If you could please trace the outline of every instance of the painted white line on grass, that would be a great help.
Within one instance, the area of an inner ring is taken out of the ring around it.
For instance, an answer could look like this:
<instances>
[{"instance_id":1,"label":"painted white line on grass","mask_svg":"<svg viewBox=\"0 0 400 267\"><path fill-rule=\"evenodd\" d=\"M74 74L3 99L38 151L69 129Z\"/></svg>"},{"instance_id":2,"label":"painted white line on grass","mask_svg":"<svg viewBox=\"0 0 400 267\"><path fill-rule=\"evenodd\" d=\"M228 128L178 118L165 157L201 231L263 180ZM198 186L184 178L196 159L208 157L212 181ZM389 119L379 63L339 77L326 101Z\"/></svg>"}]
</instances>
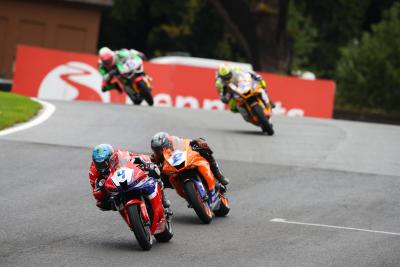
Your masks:
<instances>
[{"instance_id":1,"label":"painted white line on grass","mask_svg":"<svg viewBox=\"0 0 400 267\"><path fill-rule=\"evenodd\" d=\"M367 229L356 228L339 226L329 225L322 224L308 223L292 221L289 221L285 219L277 218L275 218L269 221L274 222L280 223L293 224L302 225L313 226L322 227L339 229L350 230L368 232L382 234L393 235L400 236L400 233L393 232L379 231Z\"/></svg>"},{"instance_id":2,"label":"painted white line on grass","mask_svg":"<svg viewBox=\"0 0 400 267\"><path fill-rule=\"evenodd\" d=\"M23 130L36 126L42 123L48 119L55 112L56 108L53 104L34 98L31 98L34 100L40 103L43 107L35 117L31 120L25 123L18 124L14 126L1 131L0 132L0 136L2 136L14 133Z\"/></svg>"}]
</instances>

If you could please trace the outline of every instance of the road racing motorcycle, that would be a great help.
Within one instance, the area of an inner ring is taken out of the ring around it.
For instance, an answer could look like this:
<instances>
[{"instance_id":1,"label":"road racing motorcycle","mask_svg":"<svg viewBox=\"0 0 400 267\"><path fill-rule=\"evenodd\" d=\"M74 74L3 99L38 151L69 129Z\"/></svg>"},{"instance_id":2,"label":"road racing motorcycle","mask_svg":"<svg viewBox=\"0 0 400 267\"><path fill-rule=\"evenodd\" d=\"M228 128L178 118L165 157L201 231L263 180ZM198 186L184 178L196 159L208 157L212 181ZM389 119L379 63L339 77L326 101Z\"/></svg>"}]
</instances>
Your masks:
<instances>
[{"instance_id":1,"label":"road racing motorcycle","mask_svg":"<svg viewBox=\"0 0 400 267\"><path fill-rule=\"evenodd\" d=\"M261 86L258 81L254 80L249 73L242 73L238 78L238 84L236 85L233 83L228 84L228 91L232 94L237 107L239 112L245 120L257 126L261 127L262 131L269 135L273 135L274 131L273 126L271 122L272 110L272 106L269 100L267 104L263 99L261 90L265 90Z\"/></svg>"},{"instance_id":2,"label":"road racing motorcycle","mask_svg":"<svg viewBox=\"0 0 400 267\"><path fill-rule=\"evenodd\" d=\"M188 207L193 208L199 218L203 223L207 224L211 222L214 215L219 217L226 216L230 210L228 199L219 184L215 185L214 190L210 191L207 183L202 173L205 171L212 175L214 181L216 181L210 169L209 164L206 159L202 157L199 153L191 149L188 139L180 139L175 145L175 149L168 148L164 148L162 152L164 157L164 161L162 170L163 174L168 175L169 180L174 187L177 193L188 202Z\"/></svg>"},{"instance_id":3,"label":"road racing motorcycle","mask_svg":"<svg viewBox=\"0 0 400 267\"><path fill-rule=\"evenodd\" d=\"M130 98L134 105L140 105L143 99L147 102L149 106L152 106L154 103L153 97L151 93L151 83L152 79L144 73L143 65L143 61L138 57L134 59L129 58L123 63L117 63L117 66L119 74L113 77L114 81L118 83L120 87L124 89L128 96Z\"/></svg>"},{"instance_id":4,"label":"road racing motorcycle","mask_svg":"<svg viewBox=\"0 0 400 267\"><path fill-rule=\"evenodd\" d=\"M122 163L121 159L118 168L109 175L105 182L104 188L110 195L110 201L114 210L118 210L120 214L129 227L133 232L139 244L143 250L150 250L153 243L153 237L160 242L168 242L173 236L171 216L167 214L162 204L162 189L159 183L140 168L138 164L132 163L129 159L124 159ZM152 200L148 198L146 192L152 192L155 186Z\"/></svg>"}]
</instances>

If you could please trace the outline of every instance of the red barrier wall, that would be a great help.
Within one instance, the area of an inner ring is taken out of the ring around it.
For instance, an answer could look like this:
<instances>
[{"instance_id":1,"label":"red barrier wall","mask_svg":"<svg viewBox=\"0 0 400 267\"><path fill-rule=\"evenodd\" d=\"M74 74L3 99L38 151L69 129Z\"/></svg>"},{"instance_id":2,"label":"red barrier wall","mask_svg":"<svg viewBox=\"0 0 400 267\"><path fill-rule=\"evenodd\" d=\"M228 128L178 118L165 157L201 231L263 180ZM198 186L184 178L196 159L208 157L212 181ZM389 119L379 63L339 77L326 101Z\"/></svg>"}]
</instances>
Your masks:
<instances>
[{"instance_id":1,"label":"red barrier wall","mask_svg":"<svg viewBox=\"0 0 400 267\"><path fill-rule=\"evenodd\" d=\"M106 93L101 93L101 77L97 70L97 57L92 55L68 52L25 46L18 46L16 65L12 92L47 99L74 100L86 100L119 103L130 103L126 96L114 91ZM217 92L214 86L215 69L177 65L156 64L145 62L145 70L153 79L152 87L156 105L165 106L213 109L225 109L224 105L219 100ZM335 87L334 82L317 80L313 81L264 73L259 73L265 78L270 96L277 105L274 112L294 116L307 116L327 118L332 118Z\"/></svg>"}]
</instances>

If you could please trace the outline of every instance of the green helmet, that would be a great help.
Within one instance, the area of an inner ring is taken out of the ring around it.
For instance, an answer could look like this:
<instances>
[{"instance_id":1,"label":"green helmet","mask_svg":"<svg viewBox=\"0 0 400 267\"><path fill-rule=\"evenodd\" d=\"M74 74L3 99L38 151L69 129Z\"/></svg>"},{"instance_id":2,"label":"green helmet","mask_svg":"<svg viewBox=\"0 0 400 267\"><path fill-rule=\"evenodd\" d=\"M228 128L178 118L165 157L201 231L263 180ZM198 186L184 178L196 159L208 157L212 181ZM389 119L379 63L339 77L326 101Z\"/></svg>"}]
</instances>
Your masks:
<instances>
[{"instance_id":1,"label":"green helmet","mask_svg":"<svg viewBox=\"0 0 400 267\"><path fill-rule=\"evenodd\" d=\"M129 56L129 50L125 49L120 49L122 50L118 50L117 53L118 58L122 61L126 60Z\"/></svg>"}]
</instances>

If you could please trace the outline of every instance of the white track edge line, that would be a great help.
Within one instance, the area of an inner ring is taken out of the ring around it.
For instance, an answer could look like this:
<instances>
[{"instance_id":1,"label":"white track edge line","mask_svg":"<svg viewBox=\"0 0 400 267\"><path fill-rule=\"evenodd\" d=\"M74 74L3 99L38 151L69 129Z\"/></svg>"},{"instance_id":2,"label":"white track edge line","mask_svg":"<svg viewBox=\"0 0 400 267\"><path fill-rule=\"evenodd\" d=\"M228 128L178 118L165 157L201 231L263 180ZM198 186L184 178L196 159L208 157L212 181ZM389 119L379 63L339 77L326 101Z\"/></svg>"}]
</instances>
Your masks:
<instances>
[{"instance_id":1,"label":"white track edge line","mask_svg":"<svg viewBox=\"0 0 400 267\"><path fill-rule=\"evenodd\" d=\"M299 222L293 221L289 221L285 219L277 218L273 218L275 219L271 219L270 222L274 222L292 224L302 225L313 226L321 227L332 228L347 230L350 230L367 232L383 234L400 236L400 233L393 232L379 231L369 229L355 228L351 227L347 227L331 225L320 224L310 223Z\"/></svg>"},{"instance_id":2,"label":"white track edge line","mask_svg":"<svg viewBox=\"0 0 400 267\"><path fill-rule=\"evenodd\" d=\"M9 128L0 131L0 136L2 136L10 134L36 126L42 123L51 117L51 115L55 112L56 108L55 105L52 104L36 98L30 98L33 100L40 103L43 107L35 117L27 122L18 124Z\"/></svg>"}]
</instances>

